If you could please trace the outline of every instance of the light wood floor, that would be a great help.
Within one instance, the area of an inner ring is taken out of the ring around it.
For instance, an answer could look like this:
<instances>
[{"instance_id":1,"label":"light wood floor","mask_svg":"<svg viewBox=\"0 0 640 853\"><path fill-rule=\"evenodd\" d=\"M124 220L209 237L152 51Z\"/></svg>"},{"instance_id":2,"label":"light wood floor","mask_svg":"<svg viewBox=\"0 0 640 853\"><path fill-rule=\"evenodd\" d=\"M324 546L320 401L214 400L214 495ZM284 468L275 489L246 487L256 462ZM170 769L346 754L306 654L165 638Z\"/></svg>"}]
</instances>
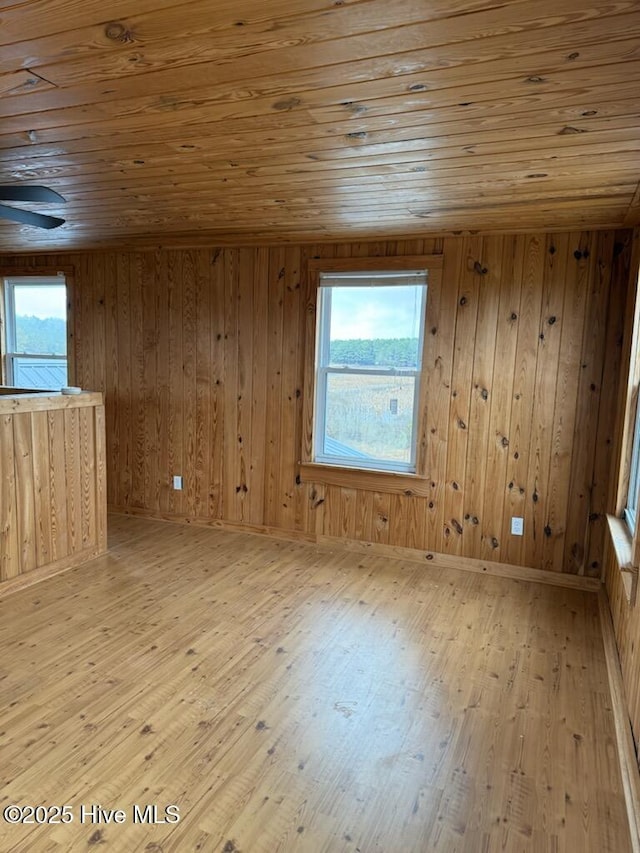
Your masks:
<instances>
[{"instance_id":1,"label":"light wood floor","mask_svg":"<svg viewBox=\"0 0 640 853\"><path fill-rule=\"evenodd\" d=\"M630 848L595 595L344 552L254 536L114 516L110 520L110 555L0 601L0 805L72 805L75 820L66 826L11 826L0 819L0 850L37 852L97 850L155 853L220 852L393 853L524 851L539 853L628 853ZM181 820L176 825L134 825L133 804L179 805ZM126 824L81 824L81 804L126 811Z\"/></svg>"}]
</instances>

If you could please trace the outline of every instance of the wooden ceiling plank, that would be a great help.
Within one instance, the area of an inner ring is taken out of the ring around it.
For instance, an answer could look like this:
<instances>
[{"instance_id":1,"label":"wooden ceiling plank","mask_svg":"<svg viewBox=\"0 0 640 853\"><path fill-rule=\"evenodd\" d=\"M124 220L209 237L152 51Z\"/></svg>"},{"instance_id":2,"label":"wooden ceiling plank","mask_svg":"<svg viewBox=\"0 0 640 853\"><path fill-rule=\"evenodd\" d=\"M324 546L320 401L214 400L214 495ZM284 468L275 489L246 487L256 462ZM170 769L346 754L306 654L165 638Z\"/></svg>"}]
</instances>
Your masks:
<instances>
[{"instance_id":1,"label":"wooden ceiling plank","mask_svg":"<svg viewBox=\"0 0 640 853\"><path fill-rule=\"evenodd\" d=\"M105 151L98 161L92 154L62 157L50 156L43 167L40 159L4 160L4 173L16 179L34 179L41 167L57 180L113 174L116 181L123 174L137 175L153 168L166 170L170 167L191 169L193 165L206 167L207 178L235 179L248 173L253 180L265 174L278 175L305 174L310 181L331 173L340 178L353 174L355 168L372 172L377 168L391 167L408 175L433 174L444 168L475 169L479 167L521 164L523 169L534 171L561 163L570 165L577 158L585 165L592 165L584 159L607 155L616 165L631 164L640 154L640 140L634 130L627 135L620 133L604 142L597 142L598 134L551 137L547 147L541 138L492 145L481 151L476 144L451 146L444 139L416 142L406 151L395 150L357 156L356 152L328 152L329 156L286 153L280 155L247 153L242 156L224 157L212 146L213 153L198 147L176 160L175 152L166 146L149 146L140 160L119 157L117 151ZM602 160L594 159L592 164L599 166ZM335 156L340 153L350 156Z\"/></svg>"},{"instance_id":2,"label":"wooden ceiling plank","mask_svg":"<svg viewBox=\"0 0 640 853\"><path fill-rule=\"evenodd\" d=\"M525 64L524 75L529 76L547 73L549 51L555 52L557 64L579 62L582 55L588 53L596 59L595 51L605 52L608 62L630 58L615 53L616 38L624 39L626 44L634 32L640 33L640 15L611 18L607 21L606 48L603 44L602 31L591 23L566 25L539 33L520 32L506 36L495 36L436 49L429 46L414 53L404 52L401 56L379 57L357 61L350 57L350 61L337 65L302 68L299 62L286 69L286 56L279 56L278 67L267 74L264 61L259 57L241 56L237 67L232 63L216 64L213 81L208 67L206 71L210 100L217 92L224 95L230 85L237 85L241 79L248 91L281 99L313 87L320 88L339 83L344 85L388 78L411 85L410 77L436 71L452 74L452 80L469 73L468 64L480 62L493 63L503 60ZM97 62L93 51L87 53L84 63L78 70L79 80L95 79ZM140 57L139 53L129 52L122 60L126 68L115 68L116 76L122 77ZM145 79L154 68L145 55L143 66ZM473 69L474 78L484 74L484 69ZM529 55L537 49L545 52L539 57ZM301 54L305 64L309 62L309 52ZM177 83L178 77L172 66L172 79ZM499 67L493 74L497 76L505 76ZM190 72L187 83L192 84L194 78ZM195 49L191 55L200 56ZM543 39L536 44L536 36ZM572 50L572 45L581 49Z\"/></svg>"},{"instance_id":3,"label":"wooden ceiling plank","mask_svg":"<svg viewBox=\"0 0 640 853\"><path fill-rule=\"evenodd\" d=\"M393 152L348 159L329 157L309 159L304 155L286 155L234 160L235 167L228 161L216 159L217 155L196 152L193 157L201 157L207 166L207 179L224 180L232 187L243 181L246 174L250 174L253 183L257 177L262 182L261 169L278 167L299 168L310 184L331 179L344 183L344 177L351 177L353 168L366 168L368 176L391 166L402 175L402 180L414 179L421 180L443 168L473 169L475 165L495 165L498 169L507 155L512 163L526 163L534 151L540 161L562 160L568 163L581 156L607 155L612 159L637 152L640 144L636 137L616 144L611 143L574 145L568 144L562 149L546 149L535 139L523 149L524 142L515 150L479 150L472 148L415 148L406 152ZM53 175L57 182L80 177L85 181L95 177L118 173L120 169L131 166L132 160L108 160L106 155L98 163L87 154L73 161L69 158L50 158L47 175ZM28 161L5 163L3 174L18 181L31 182L43 167ZM174 162L166 152L159 156L147 151L144 163L146 167L173 166ZM187 166L193 158L183 158Z\"/></svg>"},{"instance_id":4,"label":"wooden ceiling plank","mask_svg":"<svg viewBox=\"0 0 640 853\"><path fill-rule=\"evenodd\" d=\"M40 91L53 88L53 84L37 75L25 70L21 70L0 74L0 97L14 96L23 96L28 93L34 91Z\"/></svg>"},{"instance_id":5,"label":"wooden ceiling plank","mask_svg":"<svg viewBox=\"0 0 640 853\"><path fill-rule=\"evenodd\" d=\"M0 248L22 249L168 243L206 245L206 240L289 242L303 235L319 240L474 231L613 227L636 222L640 60L640 10L636 1L520 0L432 0L344 0L310 0L302 9L298 0L208 0L183 2L114 0L106 14L93 0L34 0L28 3L2 1L0 77L0 161L4 180L51 184L69 198L59 211L68 223L50 234L4 222L0 226Z\"/></svg>"},{"instance_id":6,"label":"wooden ceiling plank","mask_svg":"<svg viewBox=\"0 0 640 853\"><path fill-rule=\"evenodd\" d=\"M359 228L362 234L378 226L391 229L396 224L409 230L436 231L441 225L445 228L468 228L481 232L484 227L504 227L504 214L497 214L491 206L470 210L464 205L435 212L431 222L427 213L408 218L405 208L399 211L332 209L331 226L322 221L320 209L308 209L297 217L297 231L307 222L307 230L317 229L337 236L344 230ZM511 224L510 233L519 227L525 228L544 221L546 229L553 230L561 222L575 221L585 222L598 220L598 227L618 226L622 220L620 204L608 205L605 198L603 203L586 208L580 199L554 203L553 207L546 208L538 204L513 204L508 207ZM173 231L181 224L186 229L200 230L209 234L215 246L216 235L231 235L242 230L250 232L266 228L271 234L271 240L286 239L289 230L278 233L278 219L269 219L269 212L259 208L250 208L245 214L221 224L217 230L212 228L209 218L193 210L182 215L172 223ZM114 232L126 228L132 238L136 233L161 235L165 233L171 236L172 230L163 231L167 218L160 212L141 217L117 217L89 226L95 232L100 231L111 240ZM65 239L72 239L88 229L75 225L63 226ZM607 221L602 220L603 212Z\"/></svg>"},{"instance_id":7,"label":"wooden ceiling plank","mask_svg":"<svg viewBox=\"0 0 640 853\"><path fill-rule=\"evenodd\" d=\"M125 204L111 207L107 204L70 211L66 216L70 229L86 221L97 228L115 221L136 219L152 223L159 214L167 225L162 231L170 231L180 219L197 209L198 215L206 218L209 228L227 230L248 217L261 216L253 222L263 223L264 215L277 223L280 233L285 233L290 220L313 216L320 225L335 226L335 220L331 220L330 211L352 211L358 213L363 222L380 214L380 207L373 198L333 196L329 198L308 198L299 201L295 199L281 205L271 204L255 199L245 199L233 205L218 206L212 201L196 206L186 203L178 206L166 203L162 198L154 197L136 206ZM595 189L586 194L582 190L559 192L553 196L520 194L515 187L512 191L493 194L485 189L470 198L455 192L441 195L439 199L429 198L396 197L391 192L385 197L384 216L389 216L398 211L408 219L421 218L437 221L437 215L453 207L468 209L470 217L480 209L489 209L504 220L513 204L526 205L533 210L543 207L560 211L566 204L589 211L598 200L617 208L617 222L622 223L632 195L632 188L627 187L624 193L616 194L607 188Z\"/></svg>"},{"instance_id":8,"label":"wooden ceiling plank","mask_svg":"<svg viewBox=\"0 0 640 853\"><path fill-rule=\"evenodd\" d=\"M281 38L275 41L273 63L253 43L249 54L244 27L231 27L231 35L224 28L219 35L223 49L228 51L230 36L234 35L238 41L240 79L258 79L274 67L279 75L288 70L296 55L302 63L294 61L294 70L316 66L326 67L328 56L335 65L341 56L344 63L392 54L402 56L414 42L416 50L473 39L474 45L487 38L491 41L502 32L509 34L526 33L529 42L532 32L554 25L554 33L562 22L570 23L569 31L564 34L564 48L572 26L586 20L594 34L602 29L602 8L586 8L577 0L564 0L562 16L551 18L554 0L522 0L514 5L521 17L506 27L502 8L454 18L454 24L449 20L398 26L394 5L377 3L371 8L384 10L393 23L391 28L352 36L339 19L356 7L333 7L332 15L321 15L315 23L317 29L322 22L335 21L336 32L326 51L315 52L310 45L310 38L322 40L322 34L312 29L312 37L306 32L292 33L293 47L285 47ZM181 29L172 21L173 38L168 44L189 45L188 53L193 65L177 69L172 62L165 70L152 69L153 73L137 73L134 62L127 61L124 68L118 66L118 75L106 92L102 80L94 81L92 68L83 67L76 81L79 85L58 90L57 106L94 102L99 98L121 98L141 85L143 80L146 92L160 95L184 90L206 70L210 77L211 61L227 60L223 66L215 65L216 75L227 71L226 83L238 81L237 71L227 56L214 52L209 58L196 49L193 32L184 32L184 38L177 39L174 34ZM606 18L610 27L624 19L627 38L632 33L635 14ZM33 97L28 105L31 112L51 108L52 101ZM55 79L55 66L45 66L42 73L48 79L59 85L62 81ZM216 29L206 33L206 42L210 50L215 51ZM633 2L620 2L616 10L633 8ZM161 40L162 50L169 51L166 37ZM73 97L72 93L78 88L86 94ZM439 24L442 31L439 39L437 29ZM76 97L85 97L86 101L78 101ZM399 44L390 43L397 37Z\"/></svg>"},{"instance_id":9,"label":"wooden ceiling plank","mask_svg":"<svg viewBox=\"0 0 640 853\"><path fill-rule=\"evenodd\" d=\"M576 65L565 60L560 70L530 77L522 75L506 77L498 70L493 71L494 62L482 67L488 73L485 79L477 79L460 92L461 74L464 69L457 68L360 83L357 87L343 85L299 93L300 107L313 113L313 108L338 110L347 109L350 113L363 114L382 99L401 98L405 110L427 103L431 106L447 103L458 103L461 98L473 102L482 101L499 89L506 97L509 92L534 95L540 99L550 92L559 93L574 85L588 91L620 79L621 73L630 82L640 77L640 60L625 59L624 67L612 61L604 65L593 58L589 64ZM192 101L210 104L210 119L215 119L222 110L233 108L235 116L268 114L274 110L274 102L255 89L247 99L242 92L231 92L210 86L201 92L192 90ZM145 97L143 101L136 101L133 91L129 91L125 103L127 109L181 108L166 99L160 103ZM34 98L11 99L0 106L0 114L4 115L29 113ZM52 121L57 125L73 119L72 113L60 113L57 108L52 114ZM101 100L101 111L111 114L122 105L122 101L105 109ZM639 42L633 42L635 49L632 55L640 55ZM508 66L502 61L499 65L505 74ZM78 101L85 101L87 96L78 94ZM632 52L630 48L624 52L628 55ZM79 115L86 116L84 108Z\"/></svg>"},{"instance_id":10,"label":"wooden ceiling plank","mask_svg":"<svg viewBox=\"0 0 640 853\"><path fill-rule=\"evenodd\" d=\"M93 81L90 68L83 68L77 85L61 88L61 81L56 79L55 66L42 68L42 74L59 86L53 94L44 95L32 94L26 104L8 102L2 105L2 115L13 115L22 107L30 113L112 100L130 99L139 95L142 90L149 99L153 96L168 98L173 94L186 90L199 97L197 81L210 79L212 70L210 60L182 68L169 67L165 70L156 70L151 73L126 74L127 68L121 69L118 77L105 86L104 81ZM246 81L243 98L252 97L252 88L261 77L276 70L280 79L294 50L299 52L303 65L295 64L293 69L297 72L313 63L314 52L306 43L303 48L282 48L274 57L271 66L260 52L241 57L236 71L227 63L214 65L217 86L237 85L241 80ZM353 43L358 37L344 36L328 45L329 54L334 58L339 47L344 54L344 62L351 64L359 58ZM622 16L609 20L626 24L623 31L625 39L633 34L634 28L640 35L640 13L633 16ZM431 50L436 42L430 24L419 25L422 41L417 48L428 46ZM363 37L384 36L381 46L389 54L388 31L367 34ZM481 34L471 26L466 36L473 39L473 44L482 44ZM571 26L564 35L562 46L566 56L572 54L567 51L567 39L571 39ZM461 26L456 18L455 36L461 41ZM315 66L327 67L322 61L323 53L316 57ZM396 77L401 69L397 68L398 56L393 56L396 63L395 73L388 76ZM198 56L198 52L190 44L190 56ZM595 35L600 28L591 20L591 25ZM373 50L363 58L369 59L378 55ZM380 77L370 67L368 77ZM496 33L489 31L488 40L492 43ZM525 32L530 40L529 30L523 26L518 32ZM403 70L421 72L425 68ZM539 75L539 71L534 67L531 73ZM407 27L400 27L404 37ZM127 62L130 69L137 63ZM219 56L211 61L221 62ZM284 97L281 89L277 97ZM552 0L541 0L552 5ZM569 0L579 6L578 0ZM608 42L614 34L608 33ZM200 88L207 90L208 83ZM463 21L469 24L468 16ZM535 21L531 25L535 32ZM252 63L258 66L251 68Z\"/></svg>"},{"instance_id":11,"label":"wooden ceiling plank","mask_svg":"<svg viewBox=\"0 0 640 853\"><path fill-rule=\"evenodd\" d=\"M61 251L80 252L118 248L123 251L132 249L153 251L159 248L172 248L252 245L323 243L347 240L369 241L379 239L407 239L413 236L456 236L467 233L529 233L533 230L554 231L575 230L576 226L586 229L616 228L620 221L617 209L604 207L586 211L584 205L579 211L568 211L551 217L547 211L538 215L535 210L528 210L517 220L511 219L509 230L505 231L504 219L490 220L485 215L482 227L458 214L437 223L418 222L409 224L405 221L377 223L342 224L329 229L313 221L312 225L293 223L286 232L277 232L266 223L260 226L255 222L235 227L233 231L188 228L185 232L174 229L163 234L147 230L134 233L130 228L83 230L71 234L59 235L50 231L38 236L38 242L34 240L33 229L11 227L0 222L0 244L7 243L6 251L13 253L23 251L31 254Z\"/></svg>"},{"instance_id":12,"label":"wooden ceiling plank","mask_svg":"<svg viewBox=\"0 0 640 853\"><path fill-rule=\"evenodd\" d=\"M550 109L557 105L576 104L572 115L593 114L600 103L605 102L611 115L611 101L629 98L636 109L640 102L637 97L638 88L635 76L640 72L640 61L622 65L623 83L614 84L610 79L603 85L594 85L587 89L575 84L541 93L517 80L513 91L507 91L505 83L489 87L471 86L466 90L469 100L459 101L464 95L456 89L445 89L410 95L405 93L368 102L364 111L349 102L323 106L307 105L275 110L270 100L234 100L232 93L227 101L210 103L193 96L188 103L177 103L165 98L132 97L124 101L105 101L89 106L79 106L40 112L28 116L30 127L36 134L43 127L60 126L70 122L82 124L99 120L114 120L114 130L129 118L146 119L195 112L199 119L237 124L242 118L250 120L262 130L275 127L346 122L351 126L346 132L366 132L372 120L397 113L405 114L419 111L425 118L439 108L447 107L447 115L464 114L465 120L480 113L504 111L516 114L543 107ZM15 99L0 100L0 113L6 133L24 128L25 118L21 115L9 115Z\"/></svg>"},{"instance_id":13,"label":"wooden ceiling plank","mask_svg":"<svg viewBox=\"0 0 640 853\"><path fill-rule=\"evenodd\" d=\"M241 6L233 0L190 0L186 2L136 3L110 3L111 16L104 25L104 10L94 2L85 3L81 12L73 16L72 27L58 28L61 17L60 5L69 6L64 0L46 0L46 4L35 2L8 10L4 13L0 45L23 44L26 51L35 55L46 55L50 51L58 58L73 58L77 52L85 53L87 44L93 44L95 50L112 48L119 45L138 45L145 48L175 38L180 42L204 36L215 46L222 41L227 48L244 49L248 42L254 51L272 45L275 33L282 31L285 44L291 43L291 30L304 24L313 31L313 41L331 39L348 32L354 34L457 17L499 8L502 0L430 0L428 5L410 0L394 0L393 11L371 0L336 4L328 0L305 0L304 6L290 0L243 0ZM532 0L517 0L513 4L526 16ZM107 26L118 23L123 31L107 33ZM614 15L629 10L623 6L613 9Z\"/></svg>"},{"instance_id":14,"label":"wooden ceiling plank","mask_svg":"<svg viewBox=\"0 0 640 853\"><path fill-rule=\"evenodd\" d=\"M329 136L323 131L304 135L304 147L300 146L301 139L288 129L261 139L260 150L268 160L276 150L289 157L297 152L303 160L355 158L386 152L396 153L444 148L459 151L468 157L470 147L479 154L486 149L504 152L542 148L542 138L551 148L587 144L600 139L612 142L636 139L640 115L639 109L636 114L613 118L593 116L578 118L574 132L563 133L557 122L549 124L542 113L533 116L533 122L523 122L518 129L504 120L491 129L482 129L477 121L467 121L460 128L454 123L431 124L426 134L424 126L418 124L369 134L370 140L346 140L341 136ZM56 146L48 141L24 144L24 136L0 135L0 158L3 163L24 162L44 156L54 166L65 163L72 155L75 162L100 162L103 157L115 156L120 160L142 159L147 152L170 149L183 156L197 156L213 148L227 163L232 150L234 162L249 154L256 156L255 136L245 131L216 135L212 124L193 125L189 129L189 143L183 143L173 125L153 128L157 145L149 144L148 130L108 133L104 127L94 126L92 135L63 140Z\"/></svg>"},{"instance_id":15,"label":"wooden ceiling plank","mask_svg":"<svg viewBox=\"0 0 640 853\"><path fill-rule=\"evenodd\" d=\"M625 192L617 193L604 189L580 190L555 193L551 196L544 194L527 194L514 192L503 194L479 196L472 202L461 193L452 193L436 198L417 199L396 197L394 193L389 193L384 215L389 216L396 212L418 218L426 218L446 212L452 208L464 208L469 215L488 209L493 211L509 208L515 204L538 208L546 203L570 203L583 206L606 203L617 208L620 220L624 216L634 189L631 185L623 188ZM224 228L247 216L250 210L252 216L259 212L282 219L285 215L295 213L304 216L311 212L317 216L329 210L360 211L364 221L376 200L363 195L360 199L356 197L348 202L343 198L314 197L294 199L286 206L275 211L274 206L253 207L250 200L234 207L221 209L211 202L198 206L198 215L205 220L210 228ZM103 206L99 209L88 207L73 211L68 221L81 224L87 218L94 226L124 219L138 219L143 221L149 216L148 201L145 206L120 205L113 209ZM161 199L155 199L155 210L160 210L163 216L170 216L172 221L193 212L193 206L186 203L179 207L172 206L165 210Z\"/></svg>"}]
</instances>

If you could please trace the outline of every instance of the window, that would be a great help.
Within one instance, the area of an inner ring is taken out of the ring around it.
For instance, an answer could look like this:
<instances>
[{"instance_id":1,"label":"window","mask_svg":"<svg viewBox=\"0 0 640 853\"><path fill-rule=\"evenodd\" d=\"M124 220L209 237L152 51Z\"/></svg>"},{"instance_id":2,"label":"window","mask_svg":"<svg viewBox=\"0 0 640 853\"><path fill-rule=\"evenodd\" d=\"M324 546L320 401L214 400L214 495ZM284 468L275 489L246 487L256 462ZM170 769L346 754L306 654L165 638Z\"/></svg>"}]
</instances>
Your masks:
<instances>
[{"instance_id":1,"label":"window","mask_svg":"<svg viewBox=\"0 0 640 853\"><path fill-rule=\"evenodd\" d=\"M320 464L415 474L422 359L427 290L427 269L387 270L320 271L318 293L312 461Z\"/></svg>"},{"instance_id":2,"label":"window","mask_svg":"<svg viewBox=\"0 0 640 853\"><path fill-rule=\"evenodd\" d=\"M611 548L611 565L615 565L620 571L622 585L627 601L631 607L635 606L638 586L638 567L640 563L640 534L638 520L638 494L640 487L640 301L640 276L634 282L630 278L625 315L625 325L622 343L622 354L620 402L616 426L617 437L616 442L617 475L614 512L606 514ZM637 265L638 255L632 262L633 267Z\"/></svg>"},{"instance_id":3,"label":"window","mask_svg":"<svg viewBox=\"0 0 640 853\"><path fill-rule=\"evenodd\" d=\"M4 294L6 325L5 342L5 384L15 387L44 390L57 390L67 385L67 299L65 279L63 275L48 277L13 277L4 279Z\"/></svg>"},{"instance_id":4,"label":"window","mask_svg":"<svg viewBox=\"0 0 640 853\"><path fill-rule=\"evenodd\" d=\"M629 480L626 504L624 511L624 516L632 536L636 529L638 502L638 492L640 484L640 421L638 409L638 390L636 386L634 395L636 400L634 402L635 412L633 438L631 459L629 471Z\"/></svg>"},{"instance_id":5,"label":"window","mask_svg":"<svg viewBox=\"0 0 640 853\"><path fill-rule=\"evenodd\" d=\"M640 483L640 298L640 274L634 286L628 297L634 301L632 309L627 312L627 327L625 334L629 339L628 347L629 369L627 385L627 395L622 428L622 450L618 483L618 493L617 516L622 515L632 538L637 531L637 519Z\"/></svg>"}]
</instances>

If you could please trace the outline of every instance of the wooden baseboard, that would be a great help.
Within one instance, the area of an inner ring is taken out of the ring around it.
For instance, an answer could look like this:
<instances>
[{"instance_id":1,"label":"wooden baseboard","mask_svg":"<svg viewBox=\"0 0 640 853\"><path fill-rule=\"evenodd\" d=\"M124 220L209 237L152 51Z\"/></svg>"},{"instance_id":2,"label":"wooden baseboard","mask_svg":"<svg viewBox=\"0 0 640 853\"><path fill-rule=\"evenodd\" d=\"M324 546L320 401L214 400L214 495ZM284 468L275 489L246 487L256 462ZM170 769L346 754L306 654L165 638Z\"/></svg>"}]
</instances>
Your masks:
<instances>
[{"instance_id":1,"label":"wooden baseboard","mask_svg":"<svg viewBox=\"0 0 640 853\"><path fill-rule=\"evenodd\" d=\"M546 571L520 566L438 553L416 549L306 533L278 528L219 520L203 519L170 514L160 514L144 509L116 507L109 507L110 512L225 530L268 536L289 541L301 541L335 548L339 547L362 554L370 554L417 562L421 564L498 576L518 580L531 581L560 587L597 592L601 586L601 579Z\"/></svg>"},{"instance_id":2,"label":"wooden baseboard","mask_svg":"<svg viewBox=\"0 0 640 853\"><path fill-rule=\"evenodd\" d=\"M166 513L160 513L142 508L119 507L110 505L107 512L119 515L126 515L188 525L264 536L291 541L301 541L313 544L318 540L314 534L308 534L293 530L289 530L263 525L256 525L248 523L196 517L178 514Z\"/></svg>"},{"instance_id":3,"label":"wooden baseboard","mask_svg":"<svg viewBox=\"0 0 640 853\"><path fill-rule=\"evenodd\" d=\"M481 560L474 558L444 554L433 551L424 551L417 549L324 536L317 536L316 541L320 544L332 544L360 553L367 553L413 561L421 564L509 578L516 580L531 581L561 587L597 592L601 586L600 578L588 578L580 576L553 572L510 564Z\"/></svg>"},{"instance_id":4,"label":"wooden baseboard","mask_svg":"<svg viewBox=\"0 0 640 853\"><path fill-rule=\"evenodd\" d=\"M83 564L106 552L97 546L93 546L68 557L60 559L39 568L0 583L0 599L48 578L58 575Z\"/></svg>"},{"instance_id":5,"label":"wooden baseboard","mask_svg":"<svg viewBox=\"0 0 640 853\"><path fill-rule=\"evenodd\" d=\"M607 667L609 684L616 734L616 741L633 853L640 853L640 777L625 695L623 682L613 624L608 600L605 589L602 588L599 595L599 607L601 627Z\"/></svg>"}]
</instances>

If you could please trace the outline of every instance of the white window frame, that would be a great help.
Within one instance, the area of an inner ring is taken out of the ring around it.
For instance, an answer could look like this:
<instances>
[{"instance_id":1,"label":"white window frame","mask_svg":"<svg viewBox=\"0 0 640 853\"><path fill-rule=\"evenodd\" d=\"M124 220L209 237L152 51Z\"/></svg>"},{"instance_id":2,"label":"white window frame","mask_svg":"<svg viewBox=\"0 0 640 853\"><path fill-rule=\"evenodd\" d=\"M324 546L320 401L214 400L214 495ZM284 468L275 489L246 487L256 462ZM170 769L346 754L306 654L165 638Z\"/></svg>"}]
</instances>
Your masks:
<instances>
[{"instance_id":1,"label":"white window frame","mask_svg":"<svg viewBox=\"0 0 640 853\"><path fill-rule=\"evenodd\" d=\"M629 472L629 478L626 499L626 504L623 512L626 523L632 536L635 534L637 525L638 495L640 486L640 413L638 406L638 390L636 386L635 395L635 411L632 450Z\"/></svg>"},{"instance_id":2,"label":"white window frame","mask_svg":"<svg viewBox=\"0 0 640 853\"><path fill-rule=\"evenodd\" d=\"M424 341L424 337L429 281L429 272L428 268L387 270L383 268L376 270L320 272L319 277L316 341L314 417L313 432L313 463L341 467L410 474L416 474ZM391 286L396 285L411 285L420 287L419 325L417 364L416 369L338 367L330 365L330 335L332 295L336 288L358 286L373 289L377 286ZM382 376L405 376L414 378L414 390L410 452L410 462L401 462L385 459L329 455L323 452L326 433L326 408L328 379L330 375Z\"/></svg>"},{"instance_id":3,"label":"white window frame","mask_svg":"<svg viewBox=\"0 0 640 853\"><path fill-rule=\"evenodd\" d=\"M62 355L46 353L28 353L18 352L16 343L17 333L15 303L15 286L27 286L37 288L67 285L65 274L59 272L55 275L25 276L16 275L5 276L3 280L5 317L5 384L16 388L14 362L18 359L39 361L43 359L65 362L67 369L67 379L69 374L69 353ZM69 320L68 315L65 320L68 340L68 326Z\"/></svg>"}]
</instances>

